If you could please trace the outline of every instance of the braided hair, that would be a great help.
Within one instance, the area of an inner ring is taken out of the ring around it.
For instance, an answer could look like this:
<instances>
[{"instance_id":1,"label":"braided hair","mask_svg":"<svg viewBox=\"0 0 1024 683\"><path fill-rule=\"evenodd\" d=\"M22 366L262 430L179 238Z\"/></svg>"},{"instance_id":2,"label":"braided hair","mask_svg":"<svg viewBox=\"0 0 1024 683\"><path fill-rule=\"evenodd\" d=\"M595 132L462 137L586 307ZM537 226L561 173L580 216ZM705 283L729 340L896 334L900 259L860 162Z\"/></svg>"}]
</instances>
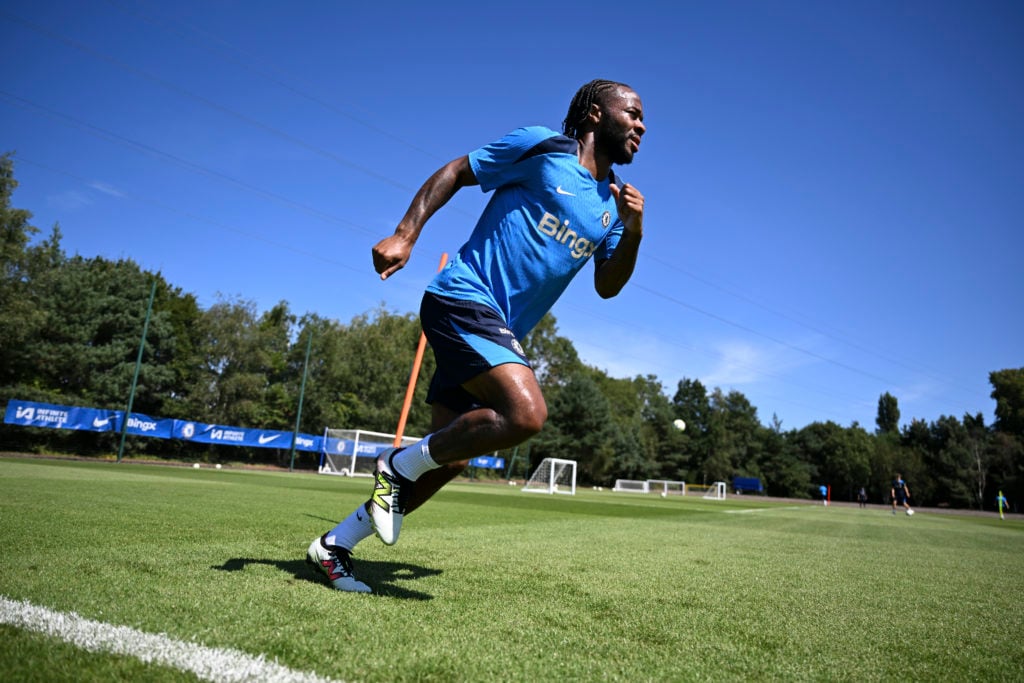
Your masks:
<instances>
[{"instance_id":1,"label":"braided hair","mask_svg":"<svg viewBox=\"0 0 1024 683\"><path fill-rule=\"evenodd\" d=\"M566 116L563 122L563 134L569 137L578 138L580 134L580 127L588 116L593 103L603 103L606 93L618 87L630 88L626 84L608 80L595 79L582 86L576 93L571 102Z\"/></svg>"}]
</instances>

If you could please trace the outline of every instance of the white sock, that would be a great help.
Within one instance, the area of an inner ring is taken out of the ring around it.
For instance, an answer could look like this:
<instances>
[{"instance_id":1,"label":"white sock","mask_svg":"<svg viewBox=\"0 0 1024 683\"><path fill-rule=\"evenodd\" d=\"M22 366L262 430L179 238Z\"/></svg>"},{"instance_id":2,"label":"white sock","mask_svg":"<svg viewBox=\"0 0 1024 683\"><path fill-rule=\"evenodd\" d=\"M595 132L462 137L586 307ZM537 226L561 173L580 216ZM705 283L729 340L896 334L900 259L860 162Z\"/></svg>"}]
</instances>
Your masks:
<instances>
[{"instance_id":1,"label":"white sock","mask_svg":"<svg viewBox=\"0 0 1024 683\"><path fill-rule=\"evenodd\" d=\"M370 516L361 503L347 518L326 534L325 541L327 545L339 546L351 550L362 540L374 534Z\"/></svg>"},{"instance_id":2,"label":"white sock","mask_svg":"<svg viewBox=\"0 0 1024 683\"><path fill-rule=\"evenodd\" d=\"M424 439L403 449L392 457L392 467L403 477L411 481L415 481L426 472L436 469L441 466L430 457L429 446L430 435L427 435Z\"/></svg>"}]
</instances>

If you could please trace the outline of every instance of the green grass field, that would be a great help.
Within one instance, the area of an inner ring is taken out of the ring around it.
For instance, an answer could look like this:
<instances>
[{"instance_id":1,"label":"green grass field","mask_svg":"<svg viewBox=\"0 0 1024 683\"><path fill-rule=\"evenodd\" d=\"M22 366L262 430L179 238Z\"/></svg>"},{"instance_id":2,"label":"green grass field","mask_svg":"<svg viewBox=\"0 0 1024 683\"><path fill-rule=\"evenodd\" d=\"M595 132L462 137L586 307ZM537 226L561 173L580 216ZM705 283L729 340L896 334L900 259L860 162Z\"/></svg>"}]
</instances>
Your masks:
<instances>
[{"instance_id":1,"label":"green grass field","mask_svg":"<svg viewBox=\"0 0 1024 683\"><path fill-rule=\"evenodd\" d=\"M303 562L307 544L368 496L370 481L307 474L32 459L0 459L0 597L216 649L230 647L302 672L345 681L536 681L843 680L1024 681L1024 612L1024 522L987 517L920 513L912 518L875 509L786 504L736 496L721 502L585 490L573 497L527 494L507 485L454 484L406 521L400 544L389 548L370 538L356 549L357 576L378 591L373 596L335 593ZM0 679L21 681L140 680L195 681L194 674L120 655L92 652L30 630L0 623Z\"/></svg>"}]
</instances>

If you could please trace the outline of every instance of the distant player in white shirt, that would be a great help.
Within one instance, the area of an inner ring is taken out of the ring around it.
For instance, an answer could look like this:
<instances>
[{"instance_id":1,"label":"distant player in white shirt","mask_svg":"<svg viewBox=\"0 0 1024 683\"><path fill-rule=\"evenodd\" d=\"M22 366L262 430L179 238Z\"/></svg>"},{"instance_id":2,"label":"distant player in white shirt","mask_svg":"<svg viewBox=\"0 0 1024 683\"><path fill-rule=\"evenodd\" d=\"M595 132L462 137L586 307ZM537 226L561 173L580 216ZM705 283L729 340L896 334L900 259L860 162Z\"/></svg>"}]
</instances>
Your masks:
<instances>
[{"instance_id":1,"label":"distant player in white shirt","mask_svg":"<svg viewBox=\"0 0 1024 683\"><path fill-rule=\"evenodd\" d=\"M462 188L477 185L493 195L465 245L428 286L421 305L421 324L438 363L426 398L432 407L432 433L414 445L384 451L378 459L373 495L340 524L311 543L307 558L326 573L335 589L370 593L370 587L354 578L350 554L354 545L375 532L388 545L397 542L404 515L414 510L465 469L470 458L518 445L539 432L548 418L545 400L520 342L554 304L576 274L594 257L594 288L603 299L617 295L632 275L643 231L644 197L636 188L616 177L611 166L631 163L646 130L641 99L627 84L597 79L581 87L572 100L560 134L544 127L521 128L442 167L421 187L394 233L373 247L373 265L384 281L405 265L427 220Z\"/></svg>"}]
</instances>

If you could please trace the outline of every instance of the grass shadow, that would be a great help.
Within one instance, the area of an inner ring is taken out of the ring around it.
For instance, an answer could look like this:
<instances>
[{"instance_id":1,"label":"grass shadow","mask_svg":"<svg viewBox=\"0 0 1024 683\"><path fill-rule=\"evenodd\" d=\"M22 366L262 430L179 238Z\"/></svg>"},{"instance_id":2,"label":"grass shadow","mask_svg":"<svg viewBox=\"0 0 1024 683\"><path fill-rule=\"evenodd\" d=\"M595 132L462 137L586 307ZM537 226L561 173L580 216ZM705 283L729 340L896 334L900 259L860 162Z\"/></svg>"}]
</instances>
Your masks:
<instances>
[{"instance_id":1,"label":"grass shadow","mask_svg":"<svg viewBox=\"0 0 1024 683\"><path fill-rule=\"evenodd\" d=\"M413 600L433 600L433 595L405 588L397 583L440 575L442 570L423 567L406 563L366 560L357 560L358 579L371 586L374 595ZM211 566L213 570L229 572L243 571L247 565L256 564L271 566L292 575L294 579L329 585L325 576L305 561L298 559L278 560L262 558L232 558L219 565Z\"/></svg>"}]
</instances>

